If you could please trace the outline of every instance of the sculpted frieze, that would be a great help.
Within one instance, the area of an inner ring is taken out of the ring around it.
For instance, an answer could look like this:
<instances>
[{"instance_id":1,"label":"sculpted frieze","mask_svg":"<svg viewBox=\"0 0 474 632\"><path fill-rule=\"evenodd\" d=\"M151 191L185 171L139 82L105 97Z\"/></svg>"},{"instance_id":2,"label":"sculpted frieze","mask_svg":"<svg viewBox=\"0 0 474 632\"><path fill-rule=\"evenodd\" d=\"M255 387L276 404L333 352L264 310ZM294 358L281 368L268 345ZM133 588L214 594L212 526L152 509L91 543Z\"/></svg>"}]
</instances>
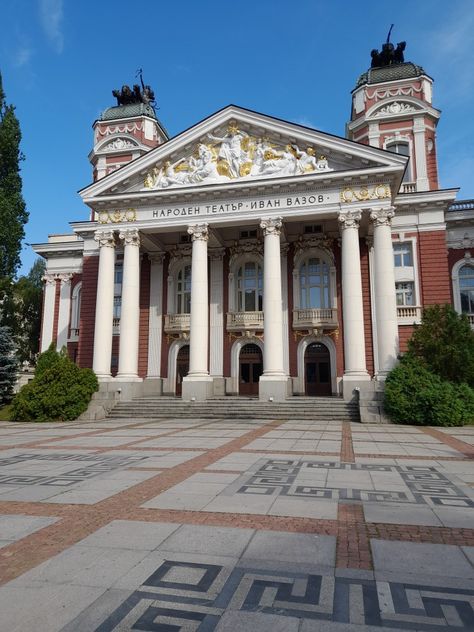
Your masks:
<instances>
[{"instance_id":1,"label":"sculpted frieze","mask_svg":"<svg viewBox=\"0 0 474 632\"><path fill-rule=\"evenodd\" d=\"M233 180L240 180L280 176L291 176L333 171L324 155L317 155L315 148L308 146L301 148L295 144L282 145L271 142L266 138L254 137L239 129L233 122L229 126L225 135L219 136L209 133L205 142L198 143L192 154L172 162L168 160L157 164L153 168L146 176L144 183L144 189L164 189L190 185L226 182Z\"/></svg>"}]
</instances>

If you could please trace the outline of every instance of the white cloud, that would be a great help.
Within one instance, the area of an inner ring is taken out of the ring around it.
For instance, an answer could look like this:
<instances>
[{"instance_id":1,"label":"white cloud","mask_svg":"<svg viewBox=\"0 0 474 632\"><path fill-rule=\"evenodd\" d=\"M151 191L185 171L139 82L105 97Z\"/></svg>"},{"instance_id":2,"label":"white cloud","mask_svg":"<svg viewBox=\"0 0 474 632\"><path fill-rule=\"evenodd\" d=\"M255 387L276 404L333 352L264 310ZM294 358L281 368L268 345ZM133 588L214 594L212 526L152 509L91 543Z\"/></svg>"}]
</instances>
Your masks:
<instances>
[{"instance_id":1,"label":"white cloud","mask_svg":"<svg viewBox=\"0 0 474 632\"><path fill-rule=\"evenodd\" d=\"M26 45L20 45L14 53L13 63L15 67L19 68L24 66L28 64L32 56L33 52L31 48Z\"/></svg>"},{"instance_id":2,"label":"white cloud","mask_svg":"<svg viewBox=\"0 0 474 632\"><path fill-rule=\"evenodd\" d=\"M64 40L62 29L63 9L63 0L39 0L39 9L41 25L46 36L55 50L59 54L63 52Z\"/></svg>"}]
</instances>

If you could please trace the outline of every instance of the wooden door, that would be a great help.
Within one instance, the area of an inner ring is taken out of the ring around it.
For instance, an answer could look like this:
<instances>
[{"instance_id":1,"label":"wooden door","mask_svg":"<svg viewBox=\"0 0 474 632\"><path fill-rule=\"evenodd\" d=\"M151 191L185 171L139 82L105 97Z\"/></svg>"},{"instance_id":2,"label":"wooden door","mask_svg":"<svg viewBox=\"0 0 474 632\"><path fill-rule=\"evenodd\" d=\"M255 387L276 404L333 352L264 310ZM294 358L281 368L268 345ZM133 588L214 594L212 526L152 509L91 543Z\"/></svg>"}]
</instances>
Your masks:
<instances>
[{"instance_id":1,"label":"wooden door","mask_svg":"<svg viewBox=\"0 0 474 632\"><path fill-rule=\"evenodd\" d=\"M184 377L188 374L189 370L189 345L184 345L186 346L181 347L178 353L176 364L176 388L175 390L176 396L181 396L182 392L182 382Z\"/></svg>"},{"instance_id":2,"label":"wooden door","mask_svg":"<svg viewBox=\"0 0 474 632\"><path fill-rule=\"evenodd\" d=\"M239 357L239 395L254 396L258 396L258 390L259 378L263 371L263 364L262 353L259 347L254 344L247 344L241 349Z\"/></svg>"},{"instance_id":3,"label":"wooden door","mask_svg":"<svg viewBox=\"0 0 474 632\"><path fill-rule=\"evenodd\" d=\"M305 394L309 396L326 396L331 395L332 391L331 384L331 375L330 356L329 351L325 345L321 343L312 343L306 348L304 361L305 369Z\"/></svg>"}]
</instances>

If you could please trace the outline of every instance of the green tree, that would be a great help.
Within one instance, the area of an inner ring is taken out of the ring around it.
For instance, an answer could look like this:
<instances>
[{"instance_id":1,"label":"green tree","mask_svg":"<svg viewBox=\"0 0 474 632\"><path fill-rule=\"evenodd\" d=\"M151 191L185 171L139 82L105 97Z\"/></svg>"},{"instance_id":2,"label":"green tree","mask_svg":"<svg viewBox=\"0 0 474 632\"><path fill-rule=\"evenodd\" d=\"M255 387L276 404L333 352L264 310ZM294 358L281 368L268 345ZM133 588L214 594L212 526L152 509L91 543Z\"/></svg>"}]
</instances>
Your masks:
<instances>
[{"instance_id":1,"label":"green tree","mask_svg":"<svg viewBox=\"0 0 474 632\"><path fill-rule=\"evenodd\" d=\"M14 342L9 328L5 327L0 327L0 406L9 403L12 397L14 383L15 385L17 370L17 360L15 356Z\"/></svg>"},{"instance_id":2,"label":"green tree","mask_svg":"<svg viewBox=\"0 0 474 632\"><path fill-rule=\"evenodd\" d=\"M13 289L14 299L15 323L13 327L17 349L17 354L18 358L21 362L26 361L33 363L38 351L40 332L43 284L41 280L45 270L45 264L43 259L37 259L28 274L19 278L15 284Z\"/></svg>"},{"instance_id":3,"label":"green tree","mask_svg":"<svg viewBox=\"0 0 474 632\"><path fill-rule=\"evenodd\" d=\"M439 376L444 380L456 383L465 383L474 388L474 335L466 315L459 315L451 305L435 305L424 309L422 323L417 327L408 343L408 353L420 359L429 371Z\"/></svg>"},{"instance_id":4,"label":"green tree","mask_svg":"<svg viewBox=\"0 0 474 632\"><path fill-rule=\"evenodd\" d=\"M20 257L21 243L24 237L24 226L28 219L28 215L22 195L22 183L20 173L20 163L24 158L20 150L21 134L19 123L15 115L15 108L11 105L7 105L3 88L2 79L0 73L0 280L13 279L20 263Z\"/></svg>"}]
</instances>

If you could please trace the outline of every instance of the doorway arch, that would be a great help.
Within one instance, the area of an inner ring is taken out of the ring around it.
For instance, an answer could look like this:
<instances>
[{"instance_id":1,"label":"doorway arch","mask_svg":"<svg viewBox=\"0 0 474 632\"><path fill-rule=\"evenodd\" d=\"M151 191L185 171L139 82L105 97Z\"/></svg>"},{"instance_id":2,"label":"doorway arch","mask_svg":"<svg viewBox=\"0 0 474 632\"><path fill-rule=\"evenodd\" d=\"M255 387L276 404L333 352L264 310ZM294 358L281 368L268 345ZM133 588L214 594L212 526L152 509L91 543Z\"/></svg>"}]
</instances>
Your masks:
<instances>
[{"instance_id":1,"label":"doorway arch","mask_svg":"<svg viewBox=\"0 0 474 632\"><path fill-rule=\"evenodd\" d=\"M330 352L327 346L321 342L312 342L306 347L304 355L304 374L305 396L330 396L332 392L331 381L331 361Z\"/></svg>"},{"instance_id":2,"label":"doorway arch","mask_svg":"<svg viewBox=\"0 0 474 632\"><path fill-rule=\"evenodd\" d=\"M182 396L182 386L183 378L188 374L189 370L189 361L190 349L189 345L183 345L179 350L177 355L176 362L176 377L175 390L176 396Z\"/></svg>"},{"instance_id":3,"label":"doorway arch","mask_svg":"<svg viewBox=\"0 0 474 632\"><path fill-rule=\"evenodd\" d=\"M259 382L260 377L263 372L263 357L262 352L259 346L253 343L247 343L240 349L239 358L239 395L250 396L258 396Z\"/></svg>"}]
</instances>

